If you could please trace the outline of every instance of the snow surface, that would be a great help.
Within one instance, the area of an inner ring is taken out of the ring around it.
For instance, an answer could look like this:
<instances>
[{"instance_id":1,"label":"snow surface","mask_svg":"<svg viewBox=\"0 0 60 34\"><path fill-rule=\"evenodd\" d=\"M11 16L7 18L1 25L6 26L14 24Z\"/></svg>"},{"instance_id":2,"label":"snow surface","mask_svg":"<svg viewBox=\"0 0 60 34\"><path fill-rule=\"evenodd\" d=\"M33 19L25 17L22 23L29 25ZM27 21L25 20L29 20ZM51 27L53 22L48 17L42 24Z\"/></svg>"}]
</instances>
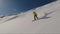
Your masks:
<instances>
[{"instance_id":1,"label":"snow surface","mask_svg":"<svg viewBox=\"0 0 60 34\"><path fill-rule=\"evenodd\" d=\"M19 34L38 34L36 33L41 34L39 33L43 34L41 33L46 34L60 34L60 0L58 0L56 1L51 3L43 6L42 7L38 7L34 10L33 9L28 11L28 12L23 13L16 15L10 16L6 16L3 20L2 18L2 23L0 20L0 33L4 33L8 34L9 33L14 34L12 33ZM39 19L40 18L41 19L33 22L32 23L33 17L33 11L36 11L38 14ZM17 15L17 19L16 17ZM11 18L12 17L14 18ZM5 21L4 22L4 20L5 20Z\"/></svg>"}]
</instances>

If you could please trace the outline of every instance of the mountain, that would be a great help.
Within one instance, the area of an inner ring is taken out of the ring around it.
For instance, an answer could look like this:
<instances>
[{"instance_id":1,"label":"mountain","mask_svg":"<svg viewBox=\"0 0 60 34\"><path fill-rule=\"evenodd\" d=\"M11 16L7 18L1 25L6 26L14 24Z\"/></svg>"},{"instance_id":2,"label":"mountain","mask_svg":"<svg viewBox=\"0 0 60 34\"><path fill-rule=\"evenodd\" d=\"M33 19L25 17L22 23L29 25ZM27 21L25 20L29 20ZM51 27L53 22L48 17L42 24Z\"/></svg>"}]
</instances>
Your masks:
<instances>
[{"instance_id":1,"label":"mountain","mask_svg":"<svg viewBox=\"0 0 60 34\"><path fill-rule=\"evenodd\" d=\"M51 3L43 6L42 7L38 7L34 9L28 11L20 14L10 16L8 17L7 15L8 19L4 18L4 22L3 19L1 23L0 21L0 33L9 33L14 34L12 33L19 34L40 34L38 33L45 34L51 34L49 33L53 34L56 33L54 34L59 34L60 32L60 0L58 0L56 1ZM32 23L33 17L33 11L35 11L39 14L38 15L39 18L41 19L33 22ZM13 16L13 17L12 18L12 16Z\"/></svg>"}]
</instances>

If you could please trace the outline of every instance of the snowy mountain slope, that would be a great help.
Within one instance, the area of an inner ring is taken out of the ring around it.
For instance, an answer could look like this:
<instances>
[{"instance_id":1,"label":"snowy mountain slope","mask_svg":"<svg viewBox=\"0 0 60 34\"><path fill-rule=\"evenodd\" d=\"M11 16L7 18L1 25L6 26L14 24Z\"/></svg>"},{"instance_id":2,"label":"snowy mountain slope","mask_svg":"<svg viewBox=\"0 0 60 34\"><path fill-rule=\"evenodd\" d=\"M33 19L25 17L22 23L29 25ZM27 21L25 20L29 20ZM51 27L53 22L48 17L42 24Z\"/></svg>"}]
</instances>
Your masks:
<instances>
[{"instance_id":1,"label":"snowy mountain slope","mask_svg":"<svg viewBox=\"0 0 60 34\"><path fill-rule=\"evenodd\" d=\"M19 33L17 34L22 33L36 33L34 34L39 33L48 33L46 34L51 33L51 34L55 33L59 34L60 32L60 17L59 19L60 15L60 0L57 1L52 3L51 3L41 7L39 7L34 10L29 10L28 12L22 13L18 15L19 17L15 19L5 22L1 23L0 26L0 33ZM41 19L34 22L32 22L33 18L33 13L32 15L33 11L36 11L38 13L38 17ZM48 17L49 17L49 18L48 19Z\"/></svg>"}]
</instances>

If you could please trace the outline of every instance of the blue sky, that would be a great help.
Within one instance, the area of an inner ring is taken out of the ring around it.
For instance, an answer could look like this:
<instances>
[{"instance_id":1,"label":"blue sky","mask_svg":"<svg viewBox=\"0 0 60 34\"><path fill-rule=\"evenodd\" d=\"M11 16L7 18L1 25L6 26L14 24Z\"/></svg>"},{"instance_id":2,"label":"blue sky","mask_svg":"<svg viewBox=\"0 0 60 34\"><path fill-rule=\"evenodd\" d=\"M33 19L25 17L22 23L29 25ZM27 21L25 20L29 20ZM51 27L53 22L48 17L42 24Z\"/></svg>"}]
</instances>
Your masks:
<instances>
[{"instance_id":1,"label":"blue sky","mask_svg":"<svg viewBox=\"0 0 60 34\"><path fill-rule=\"evenodd\" d=\"M26 12L26 11L34 8L39 7L52 2L56 0L0 0L0 15L5 15L17 13L22 12Z\"/></svg>"}]
</instances>

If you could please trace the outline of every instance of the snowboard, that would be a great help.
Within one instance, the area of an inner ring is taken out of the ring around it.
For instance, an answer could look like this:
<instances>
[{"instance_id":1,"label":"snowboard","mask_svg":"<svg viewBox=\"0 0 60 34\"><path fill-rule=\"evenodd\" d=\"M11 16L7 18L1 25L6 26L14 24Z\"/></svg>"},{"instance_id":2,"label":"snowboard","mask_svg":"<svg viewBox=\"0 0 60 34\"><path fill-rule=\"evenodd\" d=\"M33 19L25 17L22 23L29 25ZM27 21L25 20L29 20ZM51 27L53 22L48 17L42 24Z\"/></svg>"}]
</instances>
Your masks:
<instances>
[{"instance_id":1,"label":"snowboard","mask_svg":"<svg viewBox=\"0 0 60 34\"><path fill-rule=\"evenodd\" d=\"M32 20L32 22L39 20L41 19L35 19L37 20Z\"/></svg>"}]
</instances>

